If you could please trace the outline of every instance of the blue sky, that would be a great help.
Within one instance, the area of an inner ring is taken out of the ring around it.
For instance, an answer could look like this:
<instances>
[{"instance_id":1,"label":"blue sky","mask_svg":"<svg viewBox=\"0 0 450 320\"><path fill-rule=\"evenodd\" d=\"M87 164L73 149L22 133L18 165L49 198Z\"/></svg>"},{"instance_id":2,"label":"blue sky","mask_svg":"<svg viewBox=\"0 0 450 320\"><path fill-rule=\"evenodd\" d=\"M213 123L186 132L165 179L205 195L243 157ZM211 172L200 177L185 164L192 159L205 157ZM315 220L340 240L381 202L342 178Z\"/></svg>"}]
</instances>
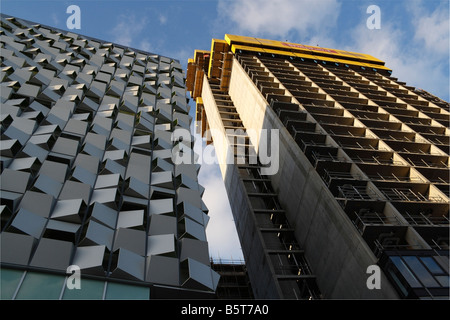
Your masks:
<instances>
[{"instance_id":1,"label":"blue sky","mask_svg":"<svg viewBox=\"0 0 450 320\"><path fill-rule=\"evenodd\" d=\"M226 33L258 37L367 53L385 61L387 66L394 70L392 74L409 85L422 88L449 102L449 1L427 0L369 0L187 0L183 1L167 0L96 0L74 1L55 0L51 1L0 0L0 12L65 30L68 16L65 9L70 5L78 5L81 10L81 29L73 32L178 59L184 67L195 49L210 49L211 38L223 38ZM204 200L210 210L211 219L207 232L212 257L225 259L242 258L222 182L216 166L203 166L198 179L205 188ZM372 14L365 12L370 5L378 5L381 13L380 29L368 29L365 23Z\"/></svg>"}]
</instances>

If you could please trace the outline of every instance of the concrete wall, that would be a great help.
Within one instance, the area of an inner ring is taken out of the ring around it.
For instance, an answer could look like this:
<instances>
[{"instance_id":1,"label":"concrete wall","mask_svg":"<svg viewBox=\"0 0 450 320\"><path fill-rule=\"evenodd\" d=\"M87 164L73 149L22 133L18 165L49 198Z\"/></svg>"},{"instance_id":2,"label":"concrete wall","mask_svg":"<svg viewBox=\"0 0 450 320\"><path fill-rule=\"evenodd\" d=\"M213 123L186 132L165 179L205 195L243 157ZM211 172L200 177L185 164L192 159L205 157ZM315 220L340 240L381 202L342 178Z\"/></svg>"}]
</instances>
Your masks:
<instances>
[{"instance_id":1,"label":"concrete wall","mask_svg":"<svg viewBox=\"0 0 450 320\"><path fill-rule=\"evenodd\" d=\"M297 240L301 245L317 279L317 283L325 298L352 299L396 299L398 295L382 272L380 290L371 290L367 288L366 282L370 274L366 274L367 266L377 264L377 259L344 212L315 170L276 115L268 106L267 102L248 76L236 59L234 59L230 83L229 93L242 120L244 125L248 129L279 129L279 170L275 175L271 176L272 184L279 196L280 203L286 211L289 222L294 227ZM256 146L260 141L251 141Z\"/></svg>"},{"instance_id":2,"label":"concrete wall","mask_svg":"<svg viewBox=\"0 0 450 320\"><path fill-rule=\"evenodd\" d=\"M251 283L253 292L256 299L276 299L280 297L280 291L278 284L273 276L273 271L270 263L265 253L262 236L257 227L255 216L237 167L233 163L233 158L230 145L226 137L225 130L212 92L205 75L203 83L202 93L202 97L208 122L210 127L216 153L230 203L248 272Z\"/></svg>"}]
</instances>

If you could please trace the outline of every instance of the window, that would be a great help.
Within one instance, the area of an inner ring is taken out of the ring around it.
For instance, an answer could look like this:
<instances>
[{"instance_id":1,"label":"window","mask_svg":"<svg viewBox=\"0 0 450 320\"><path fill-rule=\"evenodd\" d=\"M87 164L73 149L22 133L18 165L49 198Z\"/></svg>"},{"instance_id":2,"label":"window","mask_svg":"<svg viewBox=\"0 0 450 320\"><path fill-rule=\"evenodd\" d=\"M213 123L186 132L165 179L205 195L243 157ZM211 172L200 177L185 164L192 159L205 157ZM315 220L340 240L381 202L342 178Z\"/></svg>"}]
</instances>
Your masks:
<instances>
[{"instance_id":1,"label":"window","mask_svg":"<svg viewBox=\"0 0 450 320\"><path fill-rule=\"evenodd\" d=\"M150 289L146 287L143 287L110 282L107 286L105 298L107 300L124 300L128 299L133 300L148 300L150 293Z\"/></svg>"},{"instance_id":2,"label":"window","mask_svg":"<svg viewBox=\"0 0 450 320\"><path fill-rule=\"evenodd\" d=\"M436 262L432 257L420 257L420 259L425 265L431 273L436 275L443 274L445 274L444 273L442 269Z\"/></svg>"},{"instance_id":3,"label":"window","mask_svg":"<svg viewBox=\"0 0 450 320\"><path fill-rule=\"evenodd\" d=\"M67 286L64 290L64 293L62 299L65 300L73 300L80 299L87 300L85 299L94 300L100 300L103 298L103 294L105 283L106 282L89 279L81 278L80 281L81 289L68 289Z\"/></svg>"},{"instance_id":4,"label":"window","mask_svg":"<svg viewBox=\"0 0 450 320\"><path fill-rule=\"evenodd\" d=\"M32 272L28 272L17 294L16 299L24 299L31 300L33 299L42 300L59 299L64 283L64 276L54 275L42 273Z\"/></svg>"},{"instance_id":5,"label":"window","mask_svg":"<svg viewBox=\"0 0 450 320\"><path fill-rule=\"evenodd\" d=\"M418 278L423 284L424 286L429 287L439 287L439 284L435 281L433 277L424 266L425 265L421 264L418 258L414 256L404 256L403 259Z\"/></svg>"},{"instance_id":6,"label":"window","mask_svg":"<svg viewBox=\"0 0 450 320\"><path fill-rule=\"evenodd\" d=\"M400 257L391 257L391 259L394 264L398 270L412 288L421 288L422 286L416 278L411 272L405 264Z\"/></svg>"},{"instance_id":7,"label":"window","mask_svg":"<svg viewBox=\"0 0 450 320\"><path fill-rule=\"evenodd\" d=\"M450 277L446 275L441 275L443 276L435 276L435 278L440 284L442 286L447 288L450 287Z\"/></svg>"},{"instance_id":8,"label":"window","mask_svg":"<svg viewBox=\"0 0 450 320\"><path fill-rule=\"evenodd\" d=\"M24 271L15 270L2 268L0 272L1 279L0 294L0 298L1 300L12 299L15 292L17 288L24 273Z\"/></svg>"}]
</instances>

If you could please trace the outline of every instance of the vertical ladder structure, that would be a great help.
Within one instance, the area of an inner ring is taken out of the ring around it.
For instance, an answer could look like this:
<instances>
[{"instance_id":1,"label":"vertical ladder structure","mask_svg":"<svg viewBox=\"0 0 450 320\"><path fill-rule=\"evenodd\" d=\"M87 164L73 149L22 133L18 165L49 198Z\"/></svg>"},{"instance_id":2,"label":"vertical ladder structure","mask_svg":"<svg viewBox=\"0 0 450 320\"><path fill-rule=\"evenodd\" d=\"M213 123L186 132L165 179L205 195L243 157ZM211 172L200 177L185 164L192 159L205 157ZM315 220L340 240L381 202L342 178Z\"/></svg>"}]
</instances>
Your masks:
<instances>
[{"instance_id":1,"label":"vertical ladder structure","mask_svg":"<svg viewBox=\"0 0 450 320\"><path fill-rule=\"evenodd\" d=\"M246 265L250 269L261 269L268 273L268 277L262 277L277 290L266 290L267 286L261 280L261 274L257 272L248 272L256 298L305 299L320 299L321 295L314 275L305 257L304 251L294 237L294 230L290 225L283 209L278 200L277 194L273 189L269 178L261 173L262 166L259 160L251 157L255 157L256 153L244 126L230 96L225 92L221 90L219 85L209 84L215 100L224 128L227 132L227 138L234 152L234 162L239 172L239 177L243 184L245 193L251 208L246 213L247 217L237 216L238 213L234 212L235 220L253 220L255 229L248 228L253 224L247 222L247 233L256 232L263 248L264 256L261 260L261 265ZM241 240L244 249L244 256L252 254L252 247L245 251L246 242ZM276 296L272 295L276 292Z\"/></svg>"}]
</instances>

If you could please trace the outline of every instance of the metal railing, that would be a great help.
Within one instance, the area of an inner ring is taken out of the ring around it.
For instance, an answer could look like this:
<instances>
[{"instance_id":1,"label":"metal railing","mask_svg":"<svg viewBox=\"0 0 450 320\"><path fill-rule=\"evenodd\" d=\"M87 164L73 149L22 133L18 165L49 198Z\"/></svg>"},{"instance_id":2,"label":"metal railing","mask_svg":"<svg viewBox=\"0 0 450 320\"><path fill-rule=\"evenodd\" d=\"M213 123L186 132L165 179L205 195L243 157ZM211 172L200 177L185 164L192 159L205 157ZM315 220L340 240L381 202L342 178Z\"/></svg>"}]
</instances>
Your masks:
<instances>
[{"instance_id":1,"label":"metal railing","mask_svg":"<svg viewBox=\"0 0 450 320\"><path fill-rule=\"evenodd\" d=\"M355 186L347 184L340 186L338 186L338 191L339 193L338 198L343 198L346 200L381 200L379 196L369 187L363 186Z\"/></svg>"},{"instance_id":2,"label":"metal railing","mask_svg":"<svg viewBox=\"0 0 450 320\"><path fill-rule=\"evenodd\" d=\"M329 153L327 154L322 154L312 151L312 155L311 153L312 159L313 159L315 164L320 161L341 162L349 162L343 157L333 156L333 155Z\"/></svg>"},{"instance_id":3,"label":"metal railing","mask_svg":"<svg viewBox=\"0 0 450 320\"><path fill-rule=\"evenodd\" d=\"M375 257L380 258L382 254L386 251L400 251L419 250L428 249L422 245L418 244L414 245L408 244L400 244L400 238L397 238L393 237L389 243L381 243L378 239L374 241L375 246L374 251Z\"/></svg>"},{"instance_id":4,"label":"metal railing","mask_svg":"<svg viewBox=\"0 0 450 320\"><path fill-rule=\"evenodd\" d=\"M408 177L410 176L399 177L392 173L389 175L382 175L378 173L376 174L378 175L370 175L367 177L371 180L378 181L387 181L406 182L411 182L424 183L427 182L423 179L419 177Z\"/></svg>"},{"instance_id":5,"label":"metal railing","mask_svg":"<svg viewBox=\"0 0 450 320\"><path fill-rule=\"evenodd\" d=\"M390 201L406 201L411 202L409 201L432 202L444 202L444 199L438 195L432 196L428 195L428 196L423 195L422 193L408 188L379 188L383 195Z\"/></svg>"},{"instance_id":6,"label":"metal railing","mask_svg":"<svg viewBox=\"0 0 450 320\"><path fill-rule=\"evenodd\" d=\"M356 217L352 222L361 234L364 232L365 227L370 225L372 226L376 225L381 226L379 225L386 226L396 226L405 225L397 217L393 216L386 216L377 212L370 212L363 214L359 214L355 211L354 213Z\"/></svg>"},{"instance_id":7,"label":"metal railing","mask_svg":"<svg viewBox=\"0 0 450 320\"><path fill-rule=\"evenodd\" d=\"M412 215L407 212L403 215L407 222L411 225L449 225L450 221L448 217L444 215L440 216L435 216L425 215L422 213Z\"/></svg>"}]
</instances>

